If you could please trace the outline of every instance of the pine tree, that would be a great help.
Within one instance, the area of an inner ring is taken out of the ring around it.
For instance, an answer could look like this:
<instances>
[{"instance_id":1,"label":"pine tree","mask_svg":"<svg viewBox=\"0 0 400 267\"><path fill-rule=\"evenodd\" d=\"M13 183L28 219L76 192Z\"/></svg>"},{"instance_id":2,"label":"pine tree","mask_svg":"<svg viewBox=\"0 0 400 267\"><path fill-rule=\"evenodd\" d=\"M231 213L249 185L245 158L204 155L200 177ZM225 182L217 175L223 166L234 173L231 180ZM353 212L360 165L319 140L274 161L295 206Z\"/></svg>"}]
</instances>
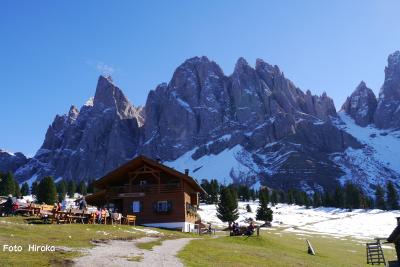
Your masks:
<instances>
[{"instance_id":1,"label":"pine tree","mask_svg":"<svg viewBox=\"0 0 400 267\"><path fill-rule=\"evenodd\" d=\"M249 201L250 199L250 191L247 185L240 185L238 189L238 192L241 200L244 201Z\"/></svg>"},{"instance_id":2,"label":"pine tree","mask_svg":"<svg viewBox=\"0 0 400 267\"><path fill-rule=\"evenodd\" d=\"M77 190L78 193L85 196L87 193L87 189L86 184L82 179L81 181L78 185Z\"/></svg>"},{"instance_id":3,"label":"pine tree","mask_svg":"<svg viewBox=\"0 0 400 267\"><path fill-rule=\"evenodd\" d=\"M29 186L27 182L26 182L22 185L21 190L21 194L24 196L29 195Z\"/></svg>"},{"instance_id":4,"label":"pine tree","mask_svg":"<svg viewBox=\"0 0 400 267\"><path fill-rule=\"evenodd\" d=\"M94 193L94 179L89 179L88 183L87 192L89 194Z\"/></svg>"},{"instance_id":5,"label":"pine tree","mask_svg":"<svg viewBox=\"0 0 400 267\"><path fill-rule=\"evenodd\" d=\"M21 196L21 192L20 189L19 184L15 179L14 182L14 191L13 195L19 197Z\"/></svg>"},{"instance_id":6,"label":"pine tree","mask_svg":"<svg viewBox=\"0 0 400 267\"><path fill-rule=\"evenodd\" d=\"M34 181L33 183L32 181L31 188L31 193L32 195L36 195L37 197L38 191L38 182Z\"/></svg>"},{"instance_id":7,"label":"pine tree","mask_svg":"<svg viewBox=\"0 0 400 267\"><path fill-rule=\"evenodd\" d=\"M252 189L254 188L250 189L250 197L252 201L255 201L256 199L256 194L254 189Z\"/></svg>"},{"instance_id":8,"label":"pine tree","mask_svg":"<svg viewBox=\"0 0 400 267\"><path fill-rule=\"evenodd\" d=\"M67 193L67 186L68 186L65 180L61 180L56 186L58 195L58 199L60 202L64 200L65 196Z\"/></svg>"},{"instance_id":9,"label":"pine tree","mask_svg":"<svg viewBox=\"0 0 400 267\"><path fill-rule=\"evenodd\" d=\"M398 194L391 180L387 184L387 188L386 192L387 196L387 205L388 209L393 210L397 210L399 209L399 205L398 203L399 199Z\"/></svg>"},{"instance_id":10,"label":"pine tree","mask_svg":"<svg viewBox=\"0 0 400 267\"><path fill-rule=\"evenodd\" d=\"M343 188L339 186L338 185L335 189L333 199L333 206L337 208L344 208L345 196L344 198Z\"/></svg>"},{"instance_id":11,"label":"pine tree","mask_svg":"<svg viewBox=\"0 0 400 267\"><path fill-rule=\"evenodd\" d=\"M274 206L278 203L279 199L278 198L278 194L276 190L273 190L271 196L271 205Z\"/></svg>"},{"instance_id":12,"label":"pine tree","mask_svg":"<svg viewBox=\"0 0 400 267\"><path fill-rule=\"evenodd\" d=\"M218 203L218 194L220 190L220 186L219 185L218 180L214 179L212 179L210 183L210 200L212 204L214 204Z\"/></svg>"},{"instance_id":13,"label":"pine tree","mask_svg":"<svg viewBox=\"0 0 400 267\"><path fill-rule=\"evenodd\" d=\"M57 194L56 187L54 183L53 178L49 176L43 178L40 182L38 186L38 194L37 198L39 203L45 203L51 205L53 205L56 201Z\"/></svg>"},{"instance_id":14,"label":"pine tree","mask_svg":"<svg viewBox=\"0 0 400 267\"><path fill-rule=\"evenodd\" d=\"M15 182L13 176L11 172L7 173L9 174L3 175L3 177L0 184L0 195L1 195L5 196L10 194L15 195Z\"/></svg>"},{"instance_id":15,"label":"pine tree","mask_svg":"<svg viewBox=\"0 0 400 267\"><path fill-rule=\"evenodd\" d=\"M224 222L228 222L230 227L232 222L236 221L239 217L237 208L238 206L237 200L234 196L233 192L232 191L229 187L223 187L221 190L220 195L220 199L217 206L217 216L220 220Z\"/></svg>"},{"instance_id":16,"label":"pine tree","mask_svg":"<svg viewBox=\"0 0 400 267\"><path fill-rule=\"evenodd\" d=\"M267 188L263 189L261 189L259 193L259 198L260 204L257 210L256 219L258 220L262 220L267 222L271 222L273 218L273 214L272 210L268 207L269 199L269 193Z\"/></svg>"},{"instance_id":17,"label":"pine tree","mask_svg":"<svg viewBox=\"0 0 400 267\"><path fill-rule=\"evenodd\" d=\"M68 181L67 191L69 196L72 197L73 197L74 193L76 193L76 185L74 181L74 179L73 181L72 179Z\"/></svg>"},{"instance_id":18,"label":"pine tree","mask_svg":"<svg viewBox=\"0 0 400 267\"><path fill-rule=\"evenodd\" d=\"M321 196L319 192L314 192L313 197L313 207L317 208L321 206L322 204Z\"/></svg>"},{"instance_id":19,"label":"pine tree","mask_svg":"<svg viewBox=\"0 0 400 267\"><path fill-rule=\"evenodd\" d=\"M306 192L302 192L303 197L304 201L304 204L306 208L309 208L311 204L311 201L307 193Z\"/></svg>"},{"instance_id":20,"label":"pine tree","mask_svg":"<svg viewBox=\"0 0 400 267\"><path fill-rule=\"evenodd\" d=\"M384 189L379 185L377 185L375 192L375 206L377 209L386 210L386 206L385 197Z\"/></svg>"},{"instance_id":21,"label":"pine tree","mask_svg":"<svg viewBox=\"0 0 400 267\"><path fill-rule=\"evenodd\" d=\"M350 210L360 208L361 204L361 191L357 186L350 182L347 182L344 188L345 196L345 208L350 209Z\"/></svg>"},{"instance_id":22,"label":"pine tree","mask_svg":"<svg viewBox=\"0 0 400 267\"><path fill-rule=\"evenodd\" d=\"M292 189L289 189L287 193L287 203L289 204L293 204L295 203L294 194Z\"/></svg>"}]
</instances>

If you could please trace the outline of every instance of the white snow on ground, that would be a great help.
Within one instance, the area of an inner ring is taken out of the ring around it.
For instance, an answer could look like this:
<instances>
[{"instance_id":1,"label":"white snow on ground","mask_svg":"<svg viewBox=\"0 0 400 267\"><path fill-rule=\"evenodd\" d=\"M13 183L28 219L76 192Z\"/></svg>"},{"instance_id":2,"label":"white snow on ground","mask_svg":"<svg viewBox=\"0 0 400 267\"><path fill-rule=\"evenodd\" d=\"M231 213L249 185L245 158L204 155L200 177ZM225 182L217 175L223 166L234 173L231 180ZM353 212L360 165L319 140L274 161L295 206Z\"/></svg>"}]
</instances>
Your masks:
<instances>
[{"instance_id":1,"label":"white snow on ground","mask_svg":"<svg viewBox=\"0 0 400 267\"><path fill-rule=\"evenodd\" d=\"M360 209L349 212L343 209L329 208L306 208L301 206L284 204L279 204L272 208L273 212L272 229L276 228L300 233L304 234L311 233L325 234L337 237L351 237L361 239L372 239L376 237L388 237L396 226L396 217L400 217L400 211L362 210ZM222 227L228 226L217 218L216 205L200 205L199 213L203 222L211 222L213 226ZM239 224L245 224L246 218L251 218L255 219L258 202L239 202ZM252 212L246 212L246 204L250 205Z\"/></svg>"},{"instance_id":2,"label":"white snow on ground","mask_svg":"<svg viewBox=\"0 0 400 267\"><path fill-rule=\"evenodd\" d=\"M230 175L232 169L236 173L244 172L247 173L253 171L241 163L239 159L242 158L243 151L242 146L238 145L230 149L226 149L217 155L212 154L210 155L204 156L196 160L191 157L196 150L196 148L186 153L174 161L168 162L164 162L164 164L177 170L183 172L184 169L189 169L193 172L189 174L200 182L201 179L218 179L219 182L228 184L232 182Z\"/></svg>"},{"instance_id":3,"label":"white snow on ground","mask_svg":"<svg viewBox=\"0 0 400 267\"><path fill-rule=\"evenodd\" d=\"M364 127L359 126L355 124L353 119L344 113L342 112L337 113L341 119L346 125L337 125L341 128L352 135L356 138L362 143L367 145L372 148L374 153L370 156L383 163L382 164L400 173L400 159L399 161L398 156L400 149L400 131L381 130L376 128L371 125Z\"/></svg>"}]
</instances>

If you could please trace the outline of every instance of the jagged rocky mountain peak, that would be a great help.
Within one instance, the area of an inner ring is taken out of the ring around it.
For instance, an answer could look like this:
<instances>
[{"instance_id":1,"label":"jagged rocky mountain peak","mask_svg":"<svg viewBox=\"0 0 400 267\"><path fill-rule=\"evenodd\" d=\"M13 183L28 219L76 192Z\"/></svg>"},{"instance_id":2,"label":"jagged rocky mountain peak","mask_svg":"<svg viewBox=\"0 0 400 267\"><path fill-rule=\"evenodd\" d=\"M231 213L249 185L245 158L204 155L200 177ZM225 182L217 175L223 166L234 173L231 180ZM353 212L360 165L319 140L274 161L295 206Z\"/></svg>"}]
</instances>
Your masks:
<instances>
[{"instance_id":1,"label":"jagged rocky mountain peak","mask_svg":"<svg viewBox=\"0 0 400 267\"><path fill-rule=\"evenodd\" d=\"M377 100L375 95L373 91L367 87L366 82L362 81L360 83L353 92L346 100L342 106L342 110L352 117L358 125L363 126L373 123L374 116L377 105Z\"/></svg>"},{"instance_id":2,"label":"jagged rocky mountain peak","mask_svg":"<svg viewBox=\"0 0 400 267\"><path fill-rule=\"evenodd\" d=\"M19 168L27 163L29 159L22 153L20 152L12 153L2 149L0 149L0 173L12 172L13 173Z\"/></svg>"},{"instance_id":3,"label":"jagged rocky mountain peak","mask_svg":"<svg viewBox=\"0 0 400 267\"><path fill-rule=\"evenodd\" d=\"M127 98L124 94L121 89L114 84L114 82L110 76L106 77L101 75L98 80L95 95L93 99L93 106L96 110L107 111L115 111L117 115L123 118L131 118L136 113L134 107Z\"/></svg>"},{"instance_id":4,"label":"jagged rocky mountain peak","mask_svg":"<svg viewBox=\"0 0 400 267\"><path fill-rule=\"evenodd\" d=\"M68 120L71 122L76 120L79 114L79 112L78 108L74 105L73 104L70 108L70 109L68 113Z\"/></svg>"},{"instance_id":5,"label":"jagged rocky mountain peak","mask_svg":"<svg viewBox=\"0 0 400 267\"><path fill-rule=\"evenodd\" d=\"M333 101L325 92L320 95L313 95L309 89L305 93L286 77L278 66L270 64L261 59L257 59L254 67L250 66L244 58L238 58L232 75L225 75L219 65L206 57L194 57L185 61L175 70L169 83L162 83L149 92L145 106L135 108L110 77L99 76L94 98L82 106L80 110L73 106L66 115L57 116L47 132L43 145L34 158L15 172L20 181L36 177L40 178L46 175L80 180L99 177L137 155L143 154L153 158L159 158L178 169L191 168L198 179L215 178L204 174L209 170L215 170L219 179L252 185L258 182L279 188L300 187L304 189L331 188L349 170L336 163L348 156L346 151L360 150L364 146L339 126L342 117L338 117ZM370 122L375 95L361 82L342 108L361 124ZM212 167L213 162L222 158L224 162ZM182 160L185 166L176 166Z\"/></svg>"},{"instance_id":6,"label":"jagged rocky mountain peak","mask_svg":"<svg viewBox=\"0 0 400 267\"><path fill-rule=\"evenodd\" d=\"M400 52L397 51L388 56L388 64L385 70L385 78L384 83L381 88L379 95L378 105L374 117L374 121L376 125L380 128L393 128L395 129L400 128Z\"/></svg>"}]
</instances>

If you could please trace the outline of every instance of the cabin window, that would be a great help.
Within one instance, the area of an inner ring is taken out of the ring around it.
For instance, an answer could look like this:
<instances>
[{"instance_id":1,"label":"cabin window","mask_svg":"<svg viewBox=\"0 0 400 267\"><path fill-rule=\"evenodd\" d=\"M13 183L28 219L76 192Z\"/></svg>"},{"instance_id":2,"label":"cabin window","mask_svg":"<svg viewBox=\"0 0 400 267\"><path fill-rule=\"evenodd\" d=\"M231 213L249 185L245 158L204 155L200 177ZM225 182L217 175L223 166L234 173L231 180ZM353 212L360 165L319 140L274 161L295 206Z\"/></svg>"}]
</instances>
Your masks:
<instances>
[{"instance_id":1,"label":"cabin window","mask_svg":"<svg viewBox=\"0 0 400 267\"><path fill-rule=\"evenodd\" d=\"M141 185L147 185L147 180L140 180L139 183L139 185L143 186Z\"/></svg>"},{"instance_id":2,"label":"cabin window","mask_svg":"<svg viewBox=\"0 0 400 267\"><path fill-rule=\"evenodd\" d=\"M141 211L141 206L142 206L140 201L133 201L132 204L132 211L133 213L137 213Z\"/></svg>"},{"instance_id":3,"label":"cabin window","mask_svg":"<svg viewBox=\"0 0 400 267\"><path fill-rule=\"evenodd\" d=\"M155 212L160 213L167 213L171 211L172 211L172 202L170 201L158 201L154 203L153 202L153 207Z\"/></svg>"}]
</instances>

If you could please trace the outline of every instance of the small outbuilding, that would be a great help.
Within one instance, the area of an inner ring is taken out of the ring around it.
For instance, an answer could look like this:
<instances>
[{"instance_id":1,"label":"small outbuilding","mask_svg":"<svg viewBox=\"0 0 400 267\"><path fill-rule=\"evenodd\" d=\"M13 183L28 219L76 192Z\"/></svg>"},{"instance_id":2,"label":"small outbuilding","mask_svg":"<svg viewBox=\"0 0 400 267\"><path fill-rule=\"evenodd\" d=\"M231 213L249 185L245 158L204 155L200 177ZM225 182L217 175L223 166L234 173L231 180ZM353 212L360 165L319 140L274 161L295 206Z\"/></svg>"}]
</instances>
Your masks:
<instances>
[{"instance_id":1,"label":"small outbuilding","mask_svg":"<svg viewBox=\"0 0 400 267\"><path fill-rule=\"evenodd\" d=\"M203 188L190 176L187 170L183 173L164 165L159 162L144 156L139 156L107 174L93 183L97 192L86 197L87 204L117 210L125 216L130 215L135 215L137 224L155 227L181 229L186 232L191 231L195 228L195 224L199 219L197 212L199 201L199 193L205 192Z\"/></svg>"}]
</instances>

